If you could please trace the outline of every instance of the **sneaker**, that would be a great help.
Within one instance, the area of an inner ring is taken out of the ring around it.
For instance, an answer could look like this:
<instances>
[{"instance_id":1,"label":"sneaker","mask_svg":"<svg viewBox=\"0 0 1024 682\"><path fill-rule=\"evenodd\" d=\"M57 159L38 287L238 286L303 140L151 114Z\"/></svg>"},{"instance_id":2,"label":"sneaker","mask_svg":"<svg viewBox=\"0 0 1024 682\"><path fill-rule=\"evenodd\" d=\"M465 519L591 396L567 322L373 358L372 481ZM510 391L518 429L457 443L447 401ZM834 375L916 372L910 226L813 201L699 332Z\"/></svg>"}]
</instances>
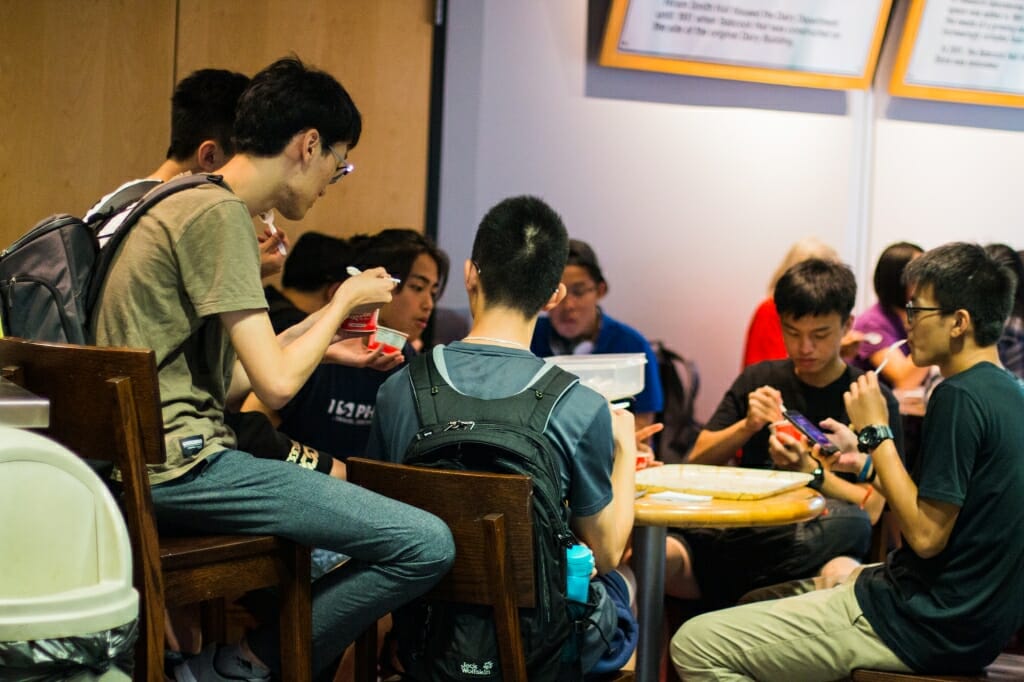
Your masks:
<instances>
[{"instance_id":1,"label":"sneaker","mask_svg":"<svg viewBox=\"0 0 1024 682\"><path fill-rule=\"evenodd\" d=\"M176 682L222 682L226 681L247 682L270 682L270 674L268 670L254 664L239 653L238 646L221 646L211 643L201 653L178 666L174 670Z\"/></svg>"}]
</instances>

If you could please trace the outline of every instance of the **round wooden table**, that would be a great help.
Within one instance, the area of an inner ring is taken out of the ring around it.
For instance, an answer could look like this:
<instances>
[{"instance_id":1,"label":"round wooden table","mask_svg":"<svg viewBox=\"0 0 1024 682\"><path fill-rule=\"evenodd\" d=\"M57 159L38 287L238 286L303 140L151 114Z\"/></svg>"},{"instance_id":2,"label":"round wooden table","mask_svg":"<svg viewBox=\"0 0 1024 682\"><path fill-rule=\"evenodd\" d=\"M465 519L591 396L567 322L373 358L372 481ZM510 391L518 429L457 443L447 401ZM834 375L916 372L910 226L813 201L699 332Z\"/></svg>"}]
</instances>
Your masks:
<instances>
[{"instance_id":1,"label":"round wooden table","mask_svg":"<svg viewBox=\"0 0 1024 682\"><path fill-rule=\"evenodd\" d=\"M814 490L804 487L761 499L751 500L714 499L706 502L679 502L661 501L645 496L636 499L633 542L633 561L638 583L637 605L638 609L639 635L636 663L636 679L642 682L657 682L659 676L661 632L664 607L665 543L668 527L685 528L719 528L782 525L810 520L821 514L825 506L825 499Z\"/></svg>"}]
</instances>

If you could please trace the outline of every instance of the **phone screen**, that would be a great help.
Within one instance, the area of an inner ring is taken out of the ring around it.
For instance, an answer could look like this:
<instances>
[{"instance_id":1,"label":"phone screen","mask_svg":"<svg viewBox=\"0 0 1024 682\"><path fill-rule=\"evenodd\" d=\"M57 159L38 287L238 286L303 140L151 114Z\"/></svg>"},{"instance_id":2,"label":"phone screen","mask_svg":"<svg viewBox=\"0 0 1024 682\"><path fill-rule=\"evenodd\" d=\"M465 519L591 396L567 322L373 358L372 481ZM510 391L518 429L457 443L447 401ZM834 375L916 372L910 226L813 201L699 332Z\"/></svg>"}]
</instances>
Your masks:
<instances>
[{"instance_id":1,"label":"phone screen","mask_svg":"<svg viewBox=\"0 0 1024 682\"><path fill-rule=\"evenodd\" d=\"M820 445L823 452L830 454L838 450L827 437L811 420L801 413L793 410L788 410L784 412L783 416L795 426L812 441Z\"/></svg>"}]
</instances>

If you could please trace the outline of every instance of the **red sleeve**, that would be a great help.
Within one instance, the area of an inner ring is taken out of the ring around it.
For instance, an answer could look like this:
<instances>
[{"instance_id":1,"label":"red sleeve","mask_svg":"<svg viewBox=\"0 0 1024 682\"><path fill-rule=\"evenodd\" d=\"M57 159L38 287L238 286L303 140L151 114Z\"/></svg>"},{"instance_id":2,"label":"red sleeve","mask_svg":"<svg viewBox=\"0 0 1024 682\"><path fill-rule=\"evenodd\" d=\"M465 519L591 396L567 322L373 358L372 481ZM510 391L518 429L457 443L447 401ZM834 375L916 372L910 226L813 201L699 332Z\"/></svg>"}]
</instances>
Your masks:
<instances>
[{"instance_id":1,"label":"red sleeve","mask_svg":"<svg viewBox=\"0 0 1024 682\"><path fill-rule=\"evenodd\" d=\"M743 367L767 360L784 359L788 357L783 338L780 320L772 298L767 298L757 308L749 326L744 350Z\"/></svg>"}]
</instances>

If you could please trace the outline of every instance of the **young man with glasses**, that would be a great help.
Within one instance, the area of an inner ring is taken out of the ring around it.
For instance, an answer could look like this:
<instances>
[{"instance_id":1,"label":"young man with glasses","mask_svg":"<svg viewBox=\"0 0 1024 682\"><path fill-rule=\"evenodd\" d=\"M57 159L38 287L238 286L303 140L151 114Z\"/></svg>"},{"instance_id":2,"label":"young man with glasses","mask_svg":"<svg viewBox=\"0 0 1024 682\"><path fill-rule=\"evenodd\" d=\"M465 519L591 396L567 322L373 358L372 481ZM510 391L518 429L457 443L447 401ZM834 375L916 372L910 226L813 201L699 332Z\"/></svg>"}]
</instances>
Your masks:
<instances>
[{"instance_id":1,"label":"young man with glasses","mask_svg":"<svg viewBox=\"0 0 1024 682\"><path fill-rule=\"evenodd\" d=\"M644 390L635 397L633 407L637 428L641 429L652 424L656 414L662 410L664 401L656 356L643 334L631 327L607 315L599 305L600 300L607 294L608 288L595 253L586 242L570 238L569 255L562 277L567 293L562 302L544 317L539 317L531 343L531 351L541 357L566 354L644 353L646 357Z\"/></svg>"},{"instance_id":2,"label":"young man with glasses","mask_svg":"<svg viewBox=\"0 0 1024 682\"><path fill-rule=\"evenodd\" d=\"M345 89L329 75L288 57L258 73L238 101L234 133L237 154L220 169L227 186L209 184L172 195L141 217L118 251L103 290L94 320L98 344L153 348L157 355L167 461L149 468L154 510L162 529L179 532L272 534L351 556L352 560L313 584L311 665L315 678L333 677L332 665L355 637L384 614L429 589L449 569L454 552L449 529L435 517L328 476L278 460L260 459L237 449L234 433L224 425L224 412L251 391L275 409L292 397L321 362L367 363L379 355L365 349L360 338L338 339L339 324L352 313L372 310L391 300L392 279L379 267L343 282L323 309L275 337L260 279L259 249L251 217L272 210L299 221L342 170L345 157L361 136L361 116ZM278 632L273 622L252 631L242 643L227 647L212 646L174 671L178 680L265 680L280 669Z\"/></svg>"},{"instance_id":3,"label":"young man with glasses","mask_svg":"<svg viewBox=\"0 0 1024 682\"><path fill-rule=\"evenodd\" d=\"M685 599L701 599L704 608L720 608L733 605L748 591L782 582L819 576L833 583L854 569L870 548L871 528L884 507L885 499L857 476L833 474L810 456L810 446L782 434L776 436L772 425L783 420L783 410L795 410L829 431L848 420L842 393L863 371L847 365L841 357L842 341L853 323L851 312L856 296L856 279L848 266L830 260L808 259L790 267L778 280L773 296L779 314L788 358L749 365L733 383L700 434L688 461L700 464L727 465L741 452L739 466L754 468L780 468L814 474L811 485L826 495L827 513L812 521L784 526L714 530L700 529L671 532L666 549L666 590L670 595ZM896 399L886 390L884 395L891 409L888 424L902 450L902 432Z\"/></svg>"},{"instance_id":4,"label":"young man with glasses","mask_svg":"<svg viewBox=\"0 0 1024 682\"><path fill-rule=\"evenodd\" d=\"M1015 276L974 244L955 243L931 250L908 265L905 277L913 292L907 307L911 356L917 366L937 365L945 380L934 389L924 421L921 454L912 475L907 472L885 427L891 413L873 372L852 383L844 397L853 430L839 428L834 436L843 453L824 461L834 470L868 471L898 520L905 543L882 564L867 567L837 587L775 601L761 602L701 616L685 624L672 640L672 658L679 673L686 680L765 679L830 680L844 678L856 667L904 672L956 674L975 673L992 661L1024 622L1024 509L1018 500L1024 484L1024 462L1020 451L1024 438L1024 385L1000 365L996 343L1012 305Z\"/></svg>"}]
</instances>

